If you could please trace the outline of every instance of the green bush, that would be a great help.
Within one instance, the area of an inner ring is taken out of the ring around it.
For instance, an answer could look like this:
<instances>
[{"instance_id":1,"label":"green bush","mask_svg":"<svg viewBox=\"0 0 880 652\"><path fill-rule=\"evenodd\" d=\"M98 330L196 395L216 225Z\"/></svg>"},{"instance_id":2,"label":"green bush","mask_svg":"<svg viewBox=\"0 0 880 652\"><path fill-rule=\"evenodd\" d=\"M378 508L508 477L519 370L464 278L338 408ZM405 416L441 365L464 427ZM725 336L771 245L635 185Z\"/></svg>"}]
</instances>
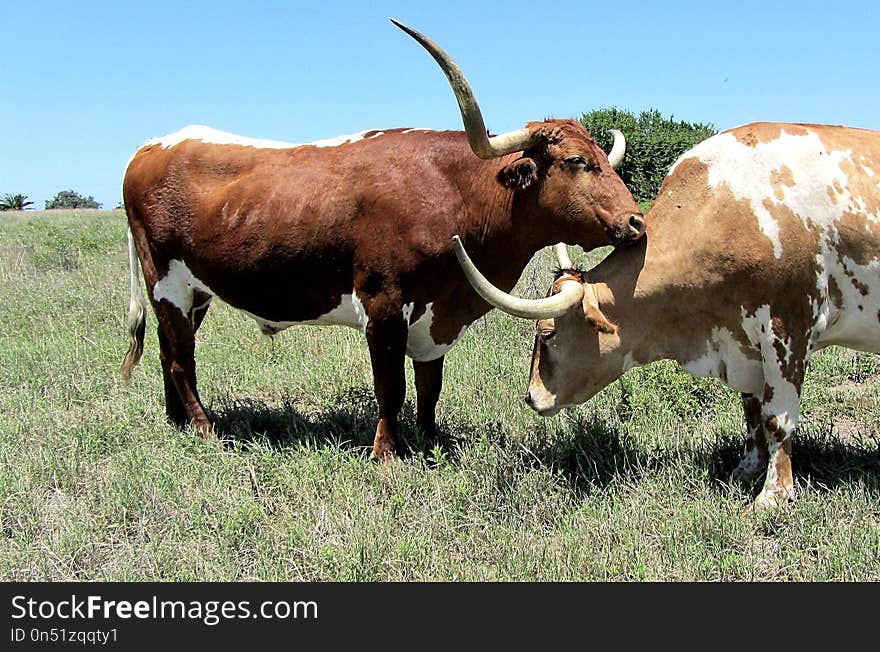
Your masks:
<instances>
[{"instance_id":1,"label":"green bush","mask_svg":"<svg viewBox=\"0 0 880 652\"><path fill-rule=\"evenodd\" d=\"M656 109L641 112L637 117L631 112L610 108L585 113L580 121L600 146L606 151L610 151L613 139L607 130L615 128L623 132L627 141L626 156L618 172L636 199L641 202L654 200L670 167L680 155L697 143L717 133L712 124L692 123L666 118Z\"/></svg>"},{"instance_id":2,"label":"green bush","mask_svg":"<svg viewBox=\"0 0 880 652\"><path fill-rule=\"evenodd\" d=\"M100 209L102 205L91 196L85 197L72 190L59 191L52 200L45 201L45 209L70 209L85 208Z\"/></svg>"}]
</instances>

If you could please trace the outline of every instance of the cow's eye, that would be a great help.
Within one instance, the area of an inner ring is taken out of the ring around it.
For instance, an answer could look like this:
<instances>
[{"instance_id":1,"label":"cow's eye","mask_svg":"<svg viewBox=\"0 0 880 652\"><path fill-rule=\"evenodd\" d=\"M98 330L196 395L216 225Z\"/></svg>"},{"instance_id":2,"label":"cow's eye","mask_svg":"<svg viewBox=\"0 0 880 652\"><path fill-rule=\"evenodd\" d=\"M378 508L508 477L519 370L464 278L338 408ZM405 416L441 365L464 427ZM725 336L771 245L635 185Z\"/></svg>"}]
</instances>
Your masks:
<instances>
[{"instance_id":1,"label":"cow's eye","mask_svg":"<svg viewBox=\"0 0 880 652\"><path fill-rule=\"evenodd\" d=\"M583 157L578 155L573 155L575 156L570 156L565 158L564 160L568 165L573 166L579 166L586 167L586 161Z\"/></svg>"},{"instance_id":2,"label":"cow's eye","mask_svg":"<svg viewBox=\"0 0 880 652\"><path fill-rule=\"evenodd\" d=\"M542 341L546 342L550 341L554 336L555 338L556 333L555 329L545 328L540 330L539 335Z\"/></svg>"}]
</instances>

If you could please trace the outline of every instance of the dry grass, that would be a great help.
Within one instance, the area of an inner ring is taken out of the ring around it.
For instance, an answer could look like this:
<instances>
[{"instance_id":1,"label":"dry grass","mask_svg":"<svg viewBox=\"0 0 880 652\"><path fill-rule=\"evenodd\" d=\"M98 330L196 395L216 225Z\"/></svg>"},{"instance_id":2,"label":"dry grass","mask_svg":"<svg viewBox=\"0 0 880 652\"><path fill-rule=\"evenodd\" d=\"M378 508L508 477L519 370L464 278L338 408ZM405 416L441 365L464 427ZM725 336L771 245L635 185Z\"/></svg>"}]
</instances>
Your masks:
<instances>
[{"instance_id":1,"label":"dry grass","mask_svg":"<svg viewBox=\"0 0 880 652\"><path fill-rule=\"evenodd\" d=\"M448 358L446 383L438 410L444 439L427 447L414 430L412 378L403 417L404 439L414 452L398 464L377 467L366 459L376 416L365 344L356 331L340 328L294 328L268 341L249 319L224 306L212 307L200 335L198 353L201 393L230 442L221 451L165 424L154 320L150 320L144 360L127 388L118 381L118 366L127 344L124 323L128 298L123 216L119 211L21 215L0 221L0 494L0 576L4 579L215 580L880 580L880 460L878 444L880 362L877 357L834 348L814 358L805 392L804 425L793 450L800 500L773 515L747 516L741 513L751 496L725 482L739 455L743 432L738 398L716 381L693 379L668 363L634 370L584 406L543 421L521 405L532 326L494 313L474 325ZM545 289L548 252L522 276L537 295Z\"/></svg>"}]
</instances>

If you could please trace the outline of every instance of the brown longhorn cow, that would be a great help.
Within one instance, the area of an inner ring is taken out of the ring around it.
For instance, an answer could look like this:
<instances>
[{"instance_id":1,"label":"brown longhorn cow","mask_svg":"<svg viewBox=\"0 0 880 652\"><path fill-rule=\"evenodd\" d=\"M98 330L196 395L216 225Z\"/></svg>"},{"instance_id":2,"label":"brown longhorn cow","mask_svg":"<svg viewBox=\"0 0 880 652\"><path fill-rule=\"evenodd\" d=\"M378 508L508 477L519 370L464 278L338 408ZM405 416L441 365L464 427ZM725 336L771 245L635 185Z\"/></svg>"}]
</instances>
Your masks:
<instances>
[{"instance_id":1,"label":"brown longhorn cow","mask_svg":"<svg viewBox=\"0 0 880 652\"><path fill-rule=\"evenodd\" d=\"M610 161L579 124L568 119L528 123L524 129L488 138L478 105L465 78L454 62L432 40L396 22L436 58L456 93L466 132L390 128L303 145L243 138L202 127L191 127L149 142L136 152L125 173L123 196L128 219L131 278L130 347L121 369L126 379L142 354L146 314L141 273L157 319L167 416L180 427L190 422L205 439L217 437L196 389L195 334L215 296L254 318L265 333L273 334L295 324L334 324L355 327L366 334L380 416L371 457L385 459L394 455L396 421L405 396L404 356L412 358L417 392L417 423L428 435L434 431L444 356L471 323L491 309L470 287L458 266L450 243L453 233L462 235L493 282L509 290L536 249L563 240L591 247L627 244L644 234L640 209L612 167L622 159L622 135L616 134Z\"/></svg>"},{"instance_id":2,"label":"brown longhorn cow","mask_svg":"<svg viewBox=\"0 0 880 652\"><path fill-rule=\"evenodd\" d=\"M493 304L516 315L539 319L526 402L545 417L567 406L586 401L632 367L670 358L696 376L715 376L741 393L748 431L744 455L732 478L750 484L765 477L753 507L760 509L778 505L795 495L790 458L792 439L799 420L801 392L808 362L813 352L833 344L880 354L880 132L839 126L755 123L716 135L683 154L668 175L647 218L647 237L625 251L617 250L589 272L573 270L564 250L559 248L561 272L546 298L530 301L507 296L480 276L457 244L459 254L475 287ZM689 233L687 247L681 243L681 233Z\"/></svg>"}]
</instances>

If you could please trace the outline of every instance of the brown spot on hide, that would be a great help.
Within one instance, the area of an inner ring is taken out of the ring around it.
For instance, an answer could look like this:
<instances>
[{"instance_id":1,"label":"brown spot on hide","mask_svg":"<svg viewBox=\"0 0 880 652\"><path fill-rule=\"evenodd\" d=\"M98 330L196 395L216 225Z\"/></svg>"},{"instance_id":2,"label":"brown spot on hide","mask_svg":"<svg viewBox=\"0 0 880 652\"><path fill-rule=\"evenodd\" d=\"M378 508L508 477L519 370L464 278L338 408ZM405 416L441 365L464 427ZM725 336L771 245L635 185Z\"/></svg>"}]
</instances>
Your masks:
<instances>
[{"instance_id":1,"label":"brown spot on hide","mask_svg":"<svg viewBox=\"0 0 880 652\"><path fill-rule=\"evenodd\" d=\"M781 202L784 198L784 187L793 187L795 184L792 171L787 165L783 165L780 169L771 171L770 182L774 189L774 196Z\"/></svg>"},{"instance_id":2,"label":"brown spot on hide","mask_svg":"<svg viewBox=\"0 0 880 652\"><path fill-rule=\"evenodd\" d=\"M739 134L736 136L738 140L748 147L754 147L758 142L758 140L754 133L750 132Z\"/></svg>"},{"instance_id":3,"label":"brown spot on hide","mask_svg":"<svg viewBox=\"0 0 880 652\"><path fill-rule=\"evenodd\" d=\"M869 291L868 287L853 276L851 279L851 282L855 288L859 291L862 296L866 296Z\"/></svg>"},{"instance_id":4,"label":"brown spot on hide","mask_svg":"<svg viewBox=\"0 0 880 652\"><path fill-rule=\"evenodd\" d=\"M806 125L758 122L741 127L730 131L735 136L737 140L749 147L753 147L760 143L764 143L771 142L779 138L780 134L784 131L788 134L795 135L802 135L807 133Z\"/></svg>"},{"instance_id":5,"label":"brown spot on hide","mask_svg":"<svg viewBox=\"0 0 880 652\"><path fill-rule=\"evenodd\" d=\"M839 286L836 280L833 276L829 276L829 295L832 305L838 309L843 306L843 296Z\"/></svg>"},{"instance_id":6,"label":"brown spot on hide","mask_svg":"<svg viewBox=\"0 0 880 652\"><path fill-rule=\"evenodd\" d=\"M753 432L761 428L761 414L762 400L755 396L743 394L742 400L745 417L750 431ZM772 388L765 386L765 397L769 388L772 396Z\"/></svg>"},{"instance_id":7,"label":"brown spot on hide","mask_svg":"<svg viewBox=\"0 0 880 652\"><path fill-rule=\"evenodd\" d=\"M781 365L785 363L787 359L788 355L784 344L779 338L774 338L773 346L776 352L777 359Z\"/></svg>"},{"instance_id":8,"label":"brown spot on hide","mask_svg":"<svg viewBox=\"0 0 880 652\"><path fill-rule=\"evenodd\" d=\"M420 305L415 307L409 319L409 324L412 324L418 321L418 319L424 315L426 311L426 305Z\"/></svg>"}]
</instances>

